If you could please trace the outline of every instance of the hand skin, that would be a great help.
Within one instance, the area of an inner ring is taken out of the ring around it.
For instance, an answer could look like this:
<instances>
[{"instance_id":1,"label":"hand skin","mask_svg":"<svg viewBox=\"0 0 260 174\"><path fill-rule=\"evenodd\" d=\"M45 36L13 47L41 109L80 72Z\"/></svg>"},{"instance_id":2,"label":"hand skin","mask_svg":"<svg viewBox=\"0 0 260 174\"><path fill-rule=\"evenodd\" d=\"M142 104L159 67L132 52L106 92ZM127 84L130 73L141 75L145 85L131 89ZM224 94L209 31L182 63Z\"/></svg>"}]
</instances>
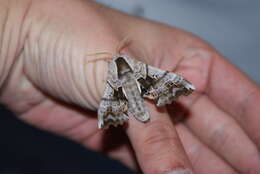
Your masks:
<instances>
[{"instance_id":1,"label":"hand skin","mask_svg":"<svg viewBox=\"0 0 260 174\"><path fill-rule=\"evenodd\" d=\"M108 8L90 1L72 0L0 0L0 101L17 114L18 118L37 127L69 138L90 149L104 153L113 158L120 160L126 165L135 170L141 169L146 174L185 173L180 169L186 169L194 173L207 174L216 174L220 173L231 174L239 173L248 174L260 174L260 157L259 152L260 138L260 92L259 87L255 84L209 45L192 34L173 27L127 15ZM115 53L116 47L126 36L130 36L131 44L122 50L123 53L145 61L154 66L181 74L195 85L197 89L192 95L180 99L181 105L189 111L188 119L176 124L171 123L171 118L182 116L184 112L179 112L178 107L173 108L174 113L167 112L165 108L158 110L150 103L151 121L146 124L141 123L130 117L128 128L119 129L112 129L107 131L97 130L96 110L103 92L106 76L107 62L103 60L92 62L88 62L96 57L86 55L105 51Z\"/></svg>"}]
</instances>

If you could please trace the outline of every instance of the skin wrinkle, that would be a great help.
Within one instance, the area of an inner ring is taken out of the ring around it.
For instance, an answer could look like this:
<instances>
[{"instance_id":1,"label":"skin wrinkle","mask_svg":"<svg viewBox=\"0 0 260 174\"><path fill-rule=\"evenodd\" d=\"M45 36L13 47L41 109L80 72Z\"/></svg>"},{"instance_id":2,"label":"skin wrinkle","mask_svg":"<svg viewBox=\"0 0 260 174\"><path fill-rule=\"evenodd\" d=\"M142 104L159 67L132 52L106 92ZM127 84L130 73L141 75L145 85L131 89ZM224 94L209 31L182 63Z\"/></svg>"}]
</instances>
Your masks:
<instances>
[{"instance_id":1,"label":"skin wrinkle","mask_svg":"<svg viewBox=\"0 0 260 174\"><path fill-rule=\"evenodd\" d=\"M97 75L98 71L98 69L99 65L98 67L99 62L97 62L94 64L93 71L93 75L94 83L93 84L95 85L93 85L96 90L92 91L96 93L94 93L96 104L97 102L97 107L99 105L98 96L99 96L98 91L100 91L96 89L98 89L97 83L97 79L99 79L100 78L98 74Z\"/></svg>"},{"instance_id":2,"label":"skin wrinkle","mask_svg":"<svg viewBox=\"0 0 260 174\"><path fill-rule=\"evenodd\" d=\"M28 107L28 108L22 111L16 113L18 114L18 116L17 114L18 118L22 118L24 114L25 115L26 115L30 112L31 108ZM36 103L33 103L33 107L37 108L37 107L42 105L45 101L46 100L42 99L40 100Z\"/></svg>"},{"instance_id":3,"label":"skin wrinkle","mask_svg":"<svg viewBox=\"0 0 260 174\"><path fill-rule=\"evenodd\" d=\"M25 45L24 50L26 50L26 55L24 57L24 72L30 81L31 82L35 80L36 80L35 82L36 84L39 80L38 79L33 77L33 78L29 75L32 74L34 72L35 74L39 74L39 68L37 62L37 56L35 55L39 54L36 52L39 52L39 46L37 40L35 45L34 43L33 45L29 42L32 42L28 39L26 43L25 41ZM31 64L33 65L32 68L28 68L30 65ZM29 57L32 57L30 60Z\"/></svg>"},{"instance_id":4,"label":"skin wrinkle","mask_svg":"<svg viewBox=\"0 0 260 174\"><path fill-rule=\"evenodd\" d=\"M45 17L37 18L35 19L37 20L31 20L30 24L28 25L30 26L28 30L27 40L25 42L25 48L27 48L28 52L27 56L25 56L25 73L30 81L36 84L38 84L38 87L42 86L42 84L40 80L40 64L36 62L38 62L42 57L40 56L42 55L40 50L41 50L39 45L40 41L40 37L39 37L44 29L45 26L47 26L48 22L49 21L47 16L43 16ZM34 22L40 24L40 20L42 24L40 27L40 31L36 31L38 30L36 28L34 31L32 27ZM37 74L39 75L38 77L31 75L33 74ZM34 66L30 66L30 65L32 61Z\"/></svg>"},{"instance_id":5,"label":"skin wrinkle","mask_svg":"<svg viewBox=\"0 0 260 174\"><path fill-rule=\"evenodd\" d=\"M97 88L96 89L95 83L96 79L95 77L95 73L96 69L95 71L96 63L98 62L91 62L93 63L89 64L89 71L86 71L89 73L85 76L89 78L86 78L86 84L89 88L91 97L93 98L94 105L97 107L99 103L96 96L97 96L96 92L95 92ZM87 68L87 66L84 67ZM93 88L94 86L94 90Z\"/></svg>"},{"instance_id":6,"label":"skin wrinkle","mask_svg":"<svg viewBox=\"0 0 260 174\"><path fill-rule=\"evenodd\" d=\"M65 57L64 54L64 52L62 48L63 48L63 44L58 44L60 43L64 43L62 39L65 34L65 28L64 31L63 29L61 33L60 31L60 35L58 35L54 45L55 49L53 61L54 66L52 67L54 68L53 72L54 76L55 74L59 74L58 67L59 63L58 59L59 55L59 53L61 57ZM60 95L63 95L65 92L63 88L62 87L62 81L65 81L65 76L66 75L62 74L61 73L60 78L57 78L57 86L59 90L60 88ZM64 98L66 97L67 98L65 95ZM66 98L65 100L67 100Z\"/></svg>"},{"instance_id":7,"label":"skin wrinkle","mask_svg":"<svg viewBox=\"0 0 260 174\"><path fill-rule=\"evenodd\" d=\"M0 48L1 52L0 54L2 58L3 59L4 59L3 67L1 67L1 72L2 78L0 80L0 90L2 85L6 79L7 74L6 70L7 66L6 65L8 60L8 56L7 55L9 54L7 53L5 53L7 49L7 52L8 52L9 48L9 42L6 43L8 44L3 44L5 43L5 39L6 33L7 32L9 31L6 31L7 30L8 22L8 20L10 15L9 11L10 13L9 4L7 7L6 16L4 20L3 30L2 35L1 46L1 50ZM5 49L5 45L7 45L8 48L6 49ZM9 32L8 37L10 37L10 32ZM6 56L5 54L6 54L7 54Z\"/></svg>"},{"instance_id":8,"label":"skin wrinkle","mask_svg":"<svg viewBox=\"0 0 260 174\"><path fill-rule=\"evenodd\" d=\"M259 89L257 88L252 89L250 92L249 90L247 95L246 96L248 97L242 98L240 102L238 102L238 106L241 106L236 108L239 108L238 115L238 117L237 117L240 122L243 122L245 118L243 116L248 114L245 113L248 113L248 109L251 108L248 106L251 106L251 102L255 101L254 100L254 96L255 97L258 92L259 94Z\"/></svg>"},{"instance_id":9,"label":"skin wrinkle","mask_svg":"<svg viewBox=\"0 0 260 174\"><path fill-rule=\"evenodd\" d=\"M101 86L100 91L102 94L103 96L103 92L105 88L105 84L107 79L108 66L107 62L103 62L104 67L103 65L104 68L105 66L105 70L104 69L100 69L103 70L104 70L102 73L103 77L102 79L103 79L102 83L101 81L99 81L103 84L99 86ZM101 95L100 98L102 97Z\"/></svg>"},{"instance_id":10,"label":"skin wrinkle","mask_svg":"<svg viewBox=\"0 0 260 174\"><path fill-rule=\"evenodd\" d=\"M0 36L1 37L0 48L1 52L0 53L1 59L4 59L4 63L2 64L1 62L0 66L1 68L0 71L1 69L1 74L0 78L1 76L3 77L1 78L0 79L0 90L3 84L4 84L5 78L5 73L4 69L7 59L3 57L5 57L3 53L5 51L3 50L4 44L4 40L5 36L4 38L6 31L6 26L8 21L9 13L9 5L7 5L7 9L3 12L6 14L2 16L4 16L3 25L0 26L2 26L1 28L1 32L2 34ZM3 65L1 67L1 64Z\"/></svg>"},{"instance_id":11,"label":"skin wrinkle","mask_svg":"<svg viewBox=\"0 0 260 174\"><path fill-rule=\"evenodd\" d=\"M229 137L230 139L230 134L224 133L227 127L229 127L230 123L227 122L217 126L214 128L213 129L211 136L209 137L209 141L210 143L208 144L214 144L214 147L216 147L214 150L216 151L214 152L223 151L224 148L225 150L225 145L227 144Z\"/></svg>"},{"instance_id":12,"label":"skin wrinkle","mask_svg":"<svg viewBox=\"0 0 260 174\"><path fill-rule=\"evenodd\" d=\"M0 26L1 27L0 30L2 34L0 36L0 43L1 53L2 51L3 53L2 48L4 44L3 44L5 29L8 17L9 12L9 8L6 9L8 10L5 10L1 11L5 14L1 14L1 17L4 17L3 23L4 24ZM5 64L0 64L0 65L4 65ZM2 71L2 66L1 69Z\"/></svg>"},{"instance_id":13,"label":"skin wrinkle","mask_svg":"<svg viewBox=\"0 0 260 174\"><path fill-rule=\"evenodd\" d=\"M64 106L55 105L55 101L48 102L50 101L46 100L45 104L46 103L44 106L44 102L41 106L40 105L38 109L44 109L41 111L45 113L47 112L48 114L46 118L47 119L42 119L39 117L38 117L35 119L32 118L36 124L41 125L41 129L42 128L46 130L50 130L54 131L59 134L64 136L64 132L63 131L69 124L73 124L75 122L75 118L74 120L73 117L75 113L71 112L64 113L60 112L60 109ZM59 116L63 116L70 115L71 117L70 119L66 120L64 120L64 124L60 124L57 122L61 120L58 120ZM27 115L27 120L28 118L28 116L34 117L34 110L32 110L32 112ZM46 110L47 108L48 105L48 110Z\"/></svg>"},{"instance_id":14,"label":"skin wrinkle","mask_svg":"<svg viewBox=\"0 0 260 174\"><path fill-rule=\"evenodd\" d=\"M189 149L193 149L189 151L191 152L187 152L186 150L187 154L191 153L190 154L192 153L194 155L187 155L191 157L189 158L191 163L194 168L196 167L196 166L200 161L200 152L201 152L200 148L196 145L196 146Z\"/></svg>"},{"instance_id":15,"label":"skin wrinkle","mask_svg":"<svg viewBox=\"0 0 260 174\"><path fill-rule=\"evenodd\" d=\"M40 42L41 44L42 37L40 37L44 34L42 34L47 26L48 26L49 22L49 20L46 20L46 23L43 23L46 25L41 26L40 30L37 37L37 34L36 37L36 41L37 49L37 53L35 55L36 64L35 68L37 68L36 74L40 75L37 77L32 78L35 80L36 80L36 84L40 84L38 86L40 87L41 86L45 87L44 83L43 78L41 67L42 62L41 61L43 60L42 55L44 55L43 52L48 52L45 49L45 47L40 47ZM34 74L30 74L30 76L34 77ZM43 65L45 65L44 63ZM29 65L28 66L29 68Z\"/></svg>"},{"instance_id":16,"label":"skin wrinkle","mask_svg":"<svg viewBox=\"0 0 260 174\"><path fill-rule=\"evenodd\" d=\"M105 71L108 69L106 68L107 69L105 70L102 68L98 68L96 72L97 72L96 77L98 77L102 80L96 80L96 83L98 94L99 101L101 97L102 97L104 88L106 81L105 73L103 73L108 71ZM107 66L106 62L100 62L99 65L99 67L104 67L104 68ZM102 88L102 89L100 88L101 86Z\"/></svg>"},{"instance_id":17,"label":"skin wrinkle","mask_svg":"<svg viewBox=\"0 0 260 174\"><path fill-rule=\"evenodd\" d=\"M42 106L43 105L44 105L50 101L44 100L42 100L39 104L35 105L36 106L32 109L29 109L20 114L18 118L20 118L21 120L25 120L29 117L27 116L31 114L30 113L34 111L35 110L36 110ZM38 123L42 123L42 120L38 120L38 122L32 122L32 124L36 124L37 126ZM51 107L50 109L52 109Z\"/></svg>"},{"instance_id":18,"label":"skin wrinkle","mask_svg":"<svg viewBox=\"0 0 260 174\"><path fill-rule=\"evenodd\" d=\"M104 139L103 136L104 138L105 134L104 132L97 129L97 132L91 136L86 139L86 141L81 141L81 142L84 146L88 147L93 150L96 151L100 151L102 154L103 152L104 143L103 145L102 143Z\"/></svg>"},{"instance_id":19,"label":"skin wrinkle","mask_svg":"<svg viewBox=\"0 0 260 174\"><path fill-rule=\"evenodd\" d=\"M25 40L27 35L27 32L25 28L24 27L27 17L28 14L30 10L32 2L33 1L29 0L26 4L25 11L20 13L23 13L21 20L18 21L18 26L21 26L19 27L18 28L18 32L9 32L14 34L12 34L13 39L17 38L17 40L10 41L11 45L10 43L11 46L13 42L16 43L17 43L15 48L16 48L14 52L10 51L9 52L13 53L14 55L10 57L14 57L15 60L16 57L16 61L19 61L20 55L22 54ZM12 70L15 65L15 61L13 61L13 62L10 67L10 71L12 71ZM16 11L24 10L22 8L17 8ZM15 25L14 27L11 27L12 29L16 29ZM9 76L12 74L10 73L7 75ZM9 50L9 48L7 49ZM18 35L15 35L16 34Z\"/></svg>"},{"instance_id":20,"label":"skin wrinkle","mask_svg":"<svg viewBox=\"0 0 260 174\"><path fill-rule=\"evenodd\" d=\"M85 62L84 58L80 59L83 61L81 63L82 67L81 65L82 71L82 75L83 79L82 79L84 83L82 83L82 87L83 86L85 87L85 91L83 90L82 89L82 93L86 94L86 98L87 102L91 103L92 107L91 109L93 110L97 107L97 103L94 98L95 98L92 94L91 89L88 82L88 78L91 74L90 73L88 77L88 73L86 73L88 68L89 67L85 66L84 60Z\"/></svg>"},{"instance_id":21,"label":"skin wrinkle","mask_svg":"<svg viewBox=\"0 0 260 174\"><path fill-rule=\"evenodd\" d=\"M257 99L260 95L260 91L258 87L256 87L256 88L252 90L253 91L249 93L248 97L246 97L245 101L240 104L244 107L240 108L242 109L242 114L239 116L238 114L238 120L243 123L243 127L245 127L244 123L252 122L252 118L248 117L242 117L245 115L250 115L250 110L251 112L256 108L254 108L251 110L249 109L251 105L253 105L256 100L257 102ZM260 139L259 136L254 137L256 138L252 137L251 136L252 140L254 138L257 143L260 143ZM250 131L255 132L256 132L257 126L254 128L252 127ZM260 158L260 155L259 156Z\"/></svg>"},{"instance_id":22,"label":"skin wrinkle","mask_svg":"<svg viewBox=\"0 0 260 174\"><path fill-rule=\"evenodd\" d=\"M72 84L68 84L72 86L73 86L72 93L73 95L74 93L76 98L73 98L73 101L79 101L80 106L84 106L85 104L89 105L93 107L91 102L89 102L86 98L85 94L82 90L81 86L79 83L79 82L81 79L84 71L83 72L80 66L80 68L76 65L82 65L82 64L79 60L79 58L73 59L73 45L71 44L69 44L70 46L66 55L65 59L67 63L67 70L71 70L69 72L68 80L69 78ZM80 73L75 73L78 71ZM83 80L85 80L84 77ZM87 93L87 88L86 91ZM78 80L79 78L80 80Z\"/></svg>"},{"instance_id":23,"label":"skin wrinkle","mask_svg":"<svg viewBox=\"0 0 260 174\"><path fill-rule=\"evenodd\" d=\"M64 136L65 136L65 131L67 126L71 124L74 125L85 120L87 120L83 117L78 117L78 113L73 111L71 112L60 112L64 106L62 104L60 105L56 105L56 100L51 100L53 101L48 100L44 100L41 104L32 109L27 113L19 117L23 119L24 120L28 120L29 123L33 124L40 125L40 127L46 130L51 129L49 130L54 131ZM57 124L59 120L57 119L62 115L70 115L71 119L67 120L65 120L66 123L62 125L63 124ZM38 110L42 110L42 113L48 113L50 114L46 116L48 117L38 117L34 112ZM49 108L48 109L48 110L45 109Z\"/></svg>"},{"instance_id":24,"label":"skin wrinkle","mask_svg":"<svg viewBox=\"0 0 260 174\"><path fill-rule=\"evenodd\" d=\"M208 94L213 93L211 91L211 87L212 81L211 81L213 74L213 68L212 68L216 61L217 57L218 56L212 56L211 60L212 58L211 63L209 69L207 82L206 87L204 91L206 91L204 92Z\"/></svg>"},{"instance_id":25,"label":"skin wrinkle","mask_svg":"<svg viewBox=\"0 0 260 174\"><path fill-rule=\"evenodd\" d=\"M52 57L52 61L50 61L50 64L52 64L52 68L50 65L50 70L52 70L51 77L53 77L52 81L54 81L56 85L55 87L57 91L56 94L58 96L62 96L67 102L68 98L65 94L64 96L65 92L62 83L62 77L63 77L65 73L62 73L61 68L64 66L62 62L63 62L62 59L66 57L63 51L61 52L59 51L63 49L64 44L60 44L64 42L62 42L61 38L64 34L64 29L63 32L59 33L60 34L56 36L56 42L52 42L54 43L53 49L54 48L51 52L53 52L53 54L49 57ZM66 81L65 78L64 81ZM51 40L50 42L52 43ZM47 43L49 43L48 41Z\"/></svg>"},{"instance_id":26,"label":"skin wrinkle","mask_svg":"<svg viewBox=\"0 0 260 174\"><path fill-rule=\"evenodd\" d=\"M36 64L34 60L35 60L34 57L35 59L34 54L36 48L37 50L37 47L35 45L37 45L37 43L33 46L31 48L30 45L30 36L28 35L26 35L26 38L24 44L22 58L21 58L23 61L24 66L23 67L23 72L26 76L29 81L31 81L30 77L28 75L33 68L30 68L29 71L27 67L26 69L26 65L29 65L28 61L30 61L25 57L32 57L31 62L31 63L35 68Z\"/></svg>"},{"instance_id":27,"label":"skin wrinkle","mask_svg":"<svg viewBox=\"0 0 260 174\"><path fill-rule=\"evenodd\" d=\"M48 83L53 83L56 87L57 81L55 78L56 77L53 73L52 71L53 59L56 59L53 56L53 44L54 42L52 41L53 39L50 32L48 32L48 28L49 27L46 27L47 30L44 32L43 33L44 35L39 36L42 38L42 43L49 43L47 44L46 44L45 53L46 55L40 59L41 63L40 63L42 75L41 81L42 79L46 85L46 89L48 85ZM53 89L55 94L59 94L59 90L57 90ZM51 60L52 61L48 61L48 57L53 57ZM48 23L50 24L46 26L52 25L51 24L51 21ZM46 71L45 67L45 65L48 69ZM41 55L44 55L43 51ZM46 32L48 34L45 34Z\"/></svg>"},{"instance_id":28,"label":"skin wrinkle","mask_svg":"<svg viewBox=\"0 0 260 174\"><path fill-rule=\"evenodd\" d=\"M90 95L95 99L96 105L95 103L95 108L97 108L99 104L99 98L101 98L101 94L97 84L99 82L97 81L102 81L100 80L96 80L100 78L97 74L98 74L99 70L103 69L98 66L100 68L96 68L97 64L98 62L99 64L99 61L95 59L93 61L89 61L88 59L89 55L87 55L87 57L86 55L84 59L85 61L85 68L84 66L86 73L85 73L87 77L87 74L89 74L89 77L93 77L87 80L94 83L88 83L91 84L95 84L93 85L95 90L90 90ZM93 73L91 73L88 71L87 70L87 66L90 66L93 65ZM86 78L86 83L85 81L86 86L90 89L91 88L88 84ZM92 93L93 91L93 95ZM87 73L88 72L90 73Z\"/></svg>"},{"instance_id":29,"label":"skin wrinkle","mask_svg":"<svg viewBox=\"0 0 260 174\"><path fill-rule=\"evenodd\" d=\"M45 89L48 82L46 83L44 76L45 76L45 73L42 68L42 65L47 67L48 68L47 64L45 64L44 60L45 60L43 56L46 52L48 56L48 53L46 47L49 45L43 45L43 47L40 47L41 43L43 43L45 42L41 40L46 38L44 37L42 37L42 33L40 33L39 37L38 48L39 52L38 53L39 56L36 63L38 66L39 74L39 78L38 76L39 83L40 85L38 86L43 86ZM44 32L45 28L49 25L46 25L41 32L45 33Z\"/></svg>"},{"instance_id":30,"label":"skin wrinkle","mask_svg":"<svg viewBox=\"0 0 260 174\"><path fill-rule=\"evenodd\" d=\"M64 69L69 70L69 74L68 79L70 79L70 83L73 83L71 84L67 84L73 86L73 88L71 92L72 96L76 96L71 100L74 101L78 101L80 105L81 104L85 101L85 97L80 89L80 86L78 84L78 79L81 79L81 74L82 76L81 69L77 67L77 64L80 63L76 61L79 59L73 59L73 45L72 43L67 45L69 45L69 48L67 54L65 55L65 59L67 63L67 67ZM79 72L78 75L75 75L75 70L77 70ZM63 61L61 57L60 59L61 63ZM69 94L64 94L67 95Z\"/></svg>"},{"instance_id":31,"label":"skin wrinkle","mask_svg":"<svg viewBox=\"0 0 260 174\"><path fill-rule=\"evenodd\" d=\"M27 110L28 110L29 107L34 107L32 106L36 105L42 101L41 98L42 94L39 93L38 95L31 95L32 92L36 90L34 86L30 83L29 82L26 76L21 76L22 73L23 75L23 71L22 66L23 68L24 51L23 51L15 63L14 62L12 73L12 79L15 79L12 81L7 81L7 85L11 87L9 92L13 93L11 92L14 90L19 86L20 86L18 94L11 98L10 99L8 94L4 97L9 98L9 102L7 98L7 103L6 103L10 108L11 109L17 113L22 113ZM8 104L10 103L11 105L13 101L18 102L13 106ZM23 102L24 99L27 102ZM37 97L37 101L35 100Z\"/></svg>"},{"instance_id":32,"label":"skin wrinkle","mask_svg":"<svg viewBox=\"0 0 260 174\"><path fill-rule=\"evenodd\" d=\"M71 73L71 72L67 70L70 70L70 65L71 65L69 61L70 61L70 58L67 58L67 54L68 55L71 48L71 44L70 46L69 42L63 42L63 44L60 44L61 49L63 48L62 54L61 56L57 56L57 74L61 74L60 71L59 65L62 63L64 67L66 73L64 73L64 76L66 76L65 84L70 85L70 86L71 87L66 89L62 87L65 86L61 84L60 88L63 89L64 93L62 95L63 98L68 102L72 100L71 96L67 96L66 94L66 90L67 90L71 93L76 89L75 84L74 85L73 80L70 75Z\"/></svg>"},{"instance_id":33,"label":"skin wrinkle","mask_svg":"<svg viewBox=\"0 0 260 174\"><path fill-rule=\"evenodd\" d=\"M47 42L45 43L49 43L49 48L46 50L50 50L49 51L50 56L47 57L52 57L51 61L49 61L49 77L46 78L48 78L55 83L56 89L56 95L58 96L62 96L61 90L62 91L59 84L59 80L61 75L57 76L57 74L55 74L55 65L59 65L57 64L55 64L55 59L56 61L57 57L55 57L55 54L57 49L57 45L55 45L56 41L58 42L60 40L58 40L61 35L60 34L62 33L59 33L59 35L57 35L54 41L52 41L53 39L49 38L51 39ZM48 61L47 59L46 57L46 61Z\"/></svg>"},{"instance_id":34,"label":"skin wrinkle","mask_svg":"<svg viewBox=\"0 0 260 174\"><path fill-rule=\"evenodd\" d=\"M87 74L91 74L91 72L90 71L93 65L93 62L89 62L89 63L86 64L86 63L83 64L85 69L84 73L87 78ZM90 97L92 100L94 98L93 94L91 92L91 87L89 85L91 84L87 83L87 79L85 79L85 83L83 84L86 84L86 88L88 89L88 94L90 94L89 98ZM97 107L97 103L95 106L95 104L91 102L93 107L91 108L93 109Z\"/></svg>"},{"instance_id":35,"label":"skin wrinkle","mask_svg":"<svg viewBox=\"0 0 260 174\"><path fill-rule=\"evenodd\" d=\"M66 90L68 90L68 92L73 94L73 96L77 96L77 93L73 93L76 89L75 85L73 81L71 69L70 69L73 64L71 64L70 59L70 57L68 57L69 53L71 50L71 44L68 43L70 42L65 42L64 44L60 44L64 51L62 57L58 56L57 59L57 67L58 73L56 74L61 74L61 68L59 68L59 65L63 64L65 72L66 72L65 76L67 77L65 83L66 85L70 85L70 88L64 89L64 93L63 93L62 97L64 97L67 102L72 101L70 100L75 100L72 96L66 95ZM63 88L64 86L64 85L60 87Z\"/></svg>"},{"instance_id":36,"label":"skin wrinkle","mask_svg":"<svg viewBox=\"0 0 260 174\"><path fill-rule=\"evenodd\" d=\"M81 87L81 92L83 96L84 94L86 102L88 102L92 104L93 104L94 109L95 109L98 103L97 104L97 100L96 102L95 99L94 95L91 95L92 93L91 87L90 89L88 85L89 84L88 81L89 77L93 74L92 73L88 75L89 74L84 73L87 71L83 69L86 68L87 68L84 64L85 60L83 59L86 57L82 56L80 60L81 61L80 65L81 70L81 74L82 80L80 82L79 87ZM90 81L90 83L92 82L93 84L93 81ZM91 99L88 97L91 96ZM85 89L88 88L88 90ZM75 77L76 79L76 76ZM91 102L92 101L94 102Z\"/></svg>"},{"instance_id":37,"label":"skin wrinkle","mask_svg":"<svg viewBox=\"0 0 260 174\"><path fill-rule=\"evenodd\" d=\"M82 144L86 145L90 143L91 142L90 139L95 137L99 134L103 134L103 132L102 131L98 129L93 129L95 130L91 132L93 133L91 133L86 136L82 138L77 140L80 144Z\"/></svg>"},{"instance_id":38,"label":"skin wrinkle","mask_svg":"<svg viewBox=\"0 0 260 174\"><path fill-rule=\"evenodd\" d=\"M19 53L17 53L15 54L19 57L21 57L17 55L23 54L22 53L24 48L25 39L26 41L28 33L28 28L26 28L27 17L29 13L32 6L33 0L29 0L27 7L25 10L25 12L22 18L22 22L21 27L19 33L20 33L18 37L18 46L21 47L17 49L17 52L20 50L22 51Z\"/></svg>"},{"instance_id":39,"label":"skin wrinkle","mask_svg":"<svg viewBox=\"0 0 260 174\"><path fill-rule=\"evenodd\" d=\"M75 135L70 136L72 135L68 132L72 132L71 131L78 128L83 125L88 125L88 124L90 120L83 117L79 120L76 121L78 122L75 122L68 127L64 128L59 130L60 133L69 138L72 137L74 137L75 139L73 140L76 140L76 137Z\"/></svg>"},{"instance_id":40,"label":"skin wrinkle","mask_svg":"<svg viewBox=\"0 0 260 174\"><path fill-rule=\"evenodd\" d=\"M84 132L83 134L81 133L86 131L81 131L82 127L84 127L84 128L88 125L90 125L89 122L94 121L96 122L96 120L88 118L89 117L83 117L83 119L78 123L70 127L63 130L64 134L65 135L69 137L73 137L74 140L80 143L81 141L81 139L85 138L86 134ZM89 135L89 131L88 134L86 135ZM94 130L92 129L90 129L90 130ZM89 126L88 128L89 130Z\"/></svg>"},{"instance_id":41,"label":"skin wrinkle","mask_svg":"<svg viewBox=\"0 0 260 174\"><path fill-rule=\"evenodd\" d=\"M154 146L155 144L160 145L161 145L162 142L167 143L165 142L170 143L175 142L178 138L175 134L168 132L172 129L172 125L167 125L162 122L158 120L155 122L153 122L148 125L150 126L145 129L147 129L143 137L144 139L139 142L143 144L139 146L147 147L151 147L155 148ZM149 158L149 156L154 156L154 151L146 151L146 150L142 152ZM152 135L146 136L150 131L148 130L157 130L157 132ZM172 147L175 145L174 144L170 146ZM163 137L160 135L164 135ZM163 156L162 154L161 156Z\"/></svg>"}]
</instances>

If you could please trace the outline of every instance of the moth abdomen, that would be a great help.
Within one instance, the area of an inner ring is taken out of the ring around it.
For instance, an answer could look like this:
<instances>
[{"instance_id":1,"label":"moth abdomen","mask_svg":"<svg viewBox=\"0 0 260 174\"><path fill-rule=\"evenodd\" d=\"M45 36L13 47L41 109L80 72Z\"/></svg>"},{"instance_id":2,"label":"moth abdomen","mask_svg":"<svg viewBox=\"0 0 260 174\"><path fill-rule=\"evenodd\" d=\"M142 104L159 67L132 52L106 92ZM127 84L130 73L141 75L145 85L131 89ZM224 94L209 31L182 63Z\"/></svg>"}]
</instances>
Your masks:
<instances>
[{"instance_id":1,"label":"moth abdomen","mask_svg":"<svg viewBox=\"0 0 260 174\"><path fill-rule=\"evenodd\" d=\"M128 100L128 108L130 113L137 119L143 122L145 122L149 120L149 115L145 105L145 102L142 96L137 83L135 79L132 77L127 77L128 80L124 81L123 86L124 92ZM129 74L127 75L132 76L132 74Z\"/></svg>"}]
</instances>

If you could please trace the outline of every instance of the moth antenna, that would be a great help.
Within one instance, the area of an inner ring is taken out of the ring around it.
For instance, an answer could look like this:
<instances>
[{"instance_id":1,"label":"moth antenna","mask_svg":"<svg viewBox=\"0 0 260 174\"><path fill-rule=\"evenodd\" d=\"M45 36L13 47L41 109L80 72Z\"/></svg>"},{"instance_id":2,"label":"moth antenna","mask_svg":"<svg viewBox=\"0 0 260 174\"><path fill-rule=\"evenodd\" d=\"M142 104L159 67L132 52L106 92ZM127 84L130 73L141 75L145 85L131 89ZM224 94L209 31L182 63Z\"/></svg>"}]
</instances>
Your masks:
<instances>
[{"instance_id":1,"label":"moth antenna","mask_svg":"<svg viewBox=\"0 0 260 174\"><path fill-rule=\"evenodd\" d=\"M112 60L113 54L109 52L97 52L99 53L87 54L86 57L95 57L94 59L86 61L86 63L89 63L98 61L102 60L105 61L109 62L108 61Z\"/></svg>"}]
</instances>

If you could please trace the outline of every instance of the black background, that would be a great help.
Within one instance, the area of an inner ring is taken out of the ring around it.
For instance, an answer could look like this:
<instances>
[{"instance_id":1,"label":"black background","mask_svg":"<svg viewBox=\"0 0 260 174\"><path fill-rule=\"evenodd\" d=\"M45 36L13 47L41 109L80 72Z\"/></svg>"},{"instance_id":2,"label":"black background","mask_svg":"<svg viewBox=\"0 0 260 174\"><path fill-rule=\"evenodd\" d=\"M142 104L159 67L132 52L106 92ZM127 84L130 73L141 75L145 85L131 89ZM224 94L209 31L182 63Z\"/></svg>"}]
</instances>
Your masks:
<instances>
[{"instance_id":1,"label":"black background","mask_svg":"<svg viewBox=\"0 0 260 174\"><path fill-rule=\"evenodd\" d=\"M65 139L37 129L30 126L17 119L13 114L0 105L0 174L72 174L85 174L89 173L92 174L111 173L115 174L119 173L130 174L134 173L122 165L117 161L109 159L101 154L93 152L77 144Z\"/></svg>"}]
</instances>

